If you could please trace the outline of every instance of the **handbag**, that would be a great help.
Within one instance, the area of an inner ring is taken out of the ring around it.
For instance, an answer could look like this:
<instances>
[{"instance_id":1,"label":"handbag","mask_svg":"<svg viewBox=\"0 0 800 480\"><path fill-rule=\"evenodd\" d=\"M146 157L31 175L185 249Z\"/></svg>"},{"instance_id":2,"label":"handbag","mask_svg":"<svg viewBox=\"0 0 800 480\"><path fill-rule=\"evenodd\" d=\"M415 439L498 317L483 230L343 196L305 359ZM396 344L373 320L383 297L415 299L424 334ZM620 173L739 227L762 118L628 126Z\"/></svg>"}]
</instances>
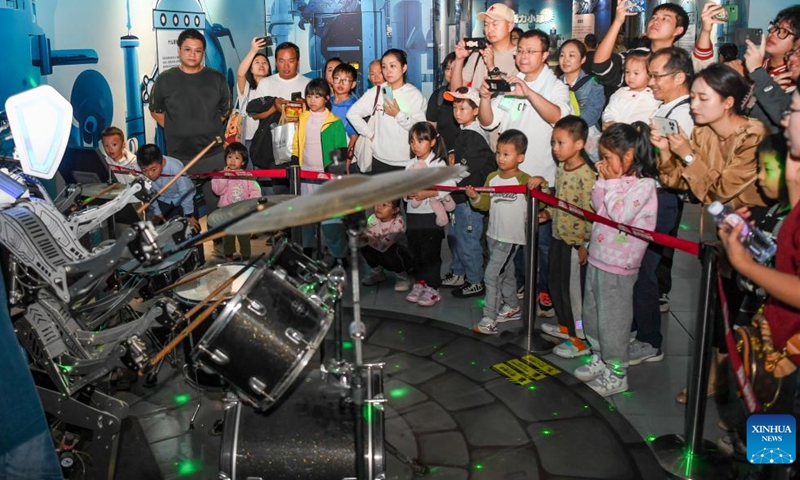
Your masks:
<instances>
[{"instance_id":1,"label":"handbag","mask_svg":"<svg viewBox=\"0 0 800 480\"><path fill-rule=\"evenodd\" d=\"M285 114L283 114L278 124L271 125L273 155L275 165L278 166L286 164L290 162L292 157L293 141L297 126L296 122L287 122Z\"/></svg>"},{"instance_id":2,"label":"handbag","mask_svg":"<svg viewBox=\"0 0 800 480\"><path fill-rule=\"evenodd\" d=\"M371 171L372 167L372 141L363 135L359 135L353 149L353 157L357 164L359 169L363 173L367 173ZM376 87L376 94L373 105L372 112L365 120L370 128L374 127L375 121L375 112L381 89L380 87Z\"/></svg>"},{"instance_id":3,"label":"handbag","mask_svg":"<svg viewBox=\"0 0 800 480\"><path fill-rule=\"evenodd\" d=\"M241 103L241 97L239 97L233 110L227 121L223 145L226 147L235 142L242 142L242 128L244 120L244 116L240 107Z\"/></svg>"},{"instance_id":4,"label":"handbag","mask_svg":"<svg viewBox=\"0 0 800 480\"><path fill-rule=\"evenodd\" d=\"M792 347L792 342L787 343L787 347L780 351L776 351L773 345L771 331L768 321L761 311L755 315L750 325L737 327L735 331L737 352L741 355L744 373L752 385L754 393L764 410L768 410L775 402L780 394L783 378L789 375L796 369L796 365L788 358L787 353ZM795 335L792 340L796 340Z\"/></svg>"}]
</instances>

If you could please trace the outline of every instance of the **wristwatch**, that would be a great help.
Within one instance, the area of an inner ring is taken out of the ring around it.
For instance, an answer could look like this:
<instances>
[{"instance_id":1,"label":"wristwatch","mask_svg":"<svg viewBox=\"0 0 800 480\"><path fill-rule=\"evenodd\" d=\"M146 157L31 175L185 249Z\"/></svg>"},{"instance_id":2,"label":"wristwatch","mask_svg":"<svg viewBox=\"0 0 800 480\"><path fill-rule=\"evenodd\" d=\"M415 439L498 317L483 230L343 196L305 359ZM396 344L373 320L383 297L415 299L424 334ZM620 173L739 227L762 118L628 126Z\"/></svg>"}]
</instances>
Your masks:
<instances>
[{"instance_id":1,"label":"wristwatch","mask_svg":"<svg viewBox=\"0 0 800 480\"><path fill-rule=\"evenodd\" d=\"M695 157L694 153L690 153L690 154L683 158L683 162L687 165L689 165L693 160L694 162Z\"/></svg>"}]
</instances>

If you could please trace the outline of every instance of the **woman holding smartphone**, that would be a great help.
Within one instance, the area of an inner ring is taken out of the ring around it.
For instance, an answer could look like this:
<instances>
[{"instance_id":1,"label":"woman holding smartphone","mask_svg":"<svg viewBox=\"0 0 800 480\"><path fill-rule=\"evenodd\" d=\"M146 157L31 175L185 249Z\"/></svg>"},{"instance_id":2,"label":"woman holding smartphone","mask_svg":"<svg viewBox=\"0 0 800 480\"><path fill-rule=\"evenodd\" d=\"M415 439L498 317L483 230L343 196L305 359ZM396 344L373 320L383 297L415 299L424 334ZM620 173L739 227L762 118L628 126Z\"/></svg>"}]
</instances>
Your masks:
<instances>
[{"instance_id":1,"label":"woman holding smartphone","mask_svg":"<svg viewBox=\"0 0 800 480\"><path fill-rule=\"evenodd\" d=\"M695 127L690 141L682 128L678 134L663 136L654 132L652 143L659 148L659 179L667 187L689 191L705 205L717 200L729 204L734 208L742 206L761 207L766 204L756 185L757 173L756 147L769 132L761 121L743 116L742 103L748 91L748 87L742 78L728 66L715 64L699 72L691 88L691 110L695 120Z\"/></svg>"},{"instance_id":2,"label":"woman holding smartphone","mask_svg":"<svg viewBox=\"0 0 800 480\"><path fill-rule=\"evenodd\" d=\"M408 149L399 146L407 144L409 131L415 123L426 121L427 100L418 89L405 81L407 66L407 58L404 51L397 49L390 49L385 52L381 59L381 68L385 81L382 85L370 88L349 110L347 118L358 133L371 141L373 155L371 172L375 174L404 169L412 160ZM374 121L368 123L369 117L374 115Z\"/></svg>"}]
</instances>

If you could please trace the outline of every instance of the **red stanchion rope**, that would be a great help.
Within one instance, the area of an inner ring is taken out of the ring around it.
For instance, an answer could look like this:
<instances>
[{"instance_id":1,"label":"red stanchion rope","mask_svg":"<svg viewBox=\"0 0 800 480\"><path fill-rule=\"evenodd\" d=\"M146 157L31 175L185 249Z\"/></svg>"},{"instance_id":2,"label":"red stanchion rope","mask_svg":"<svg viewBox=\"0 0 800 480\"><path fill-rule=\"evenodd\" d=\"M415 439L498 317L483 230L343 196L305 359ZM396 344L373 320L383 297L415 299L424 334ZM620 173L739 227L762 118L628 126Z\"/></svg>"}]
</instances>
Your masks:
<instances>
[{"instance_id":1,"label":"red stanchion rope","mask_svg":"<svg viewBox=\"0 0 800 480\"><path fill-rule=\"evenodd\" d=\"M681 250L695 256L699 256L700 244L668 235L619 223L590 211L585 210L575 205L535 189L530 192L534 199L546 204L587 220L604 224L642 240ZM517 186L479 187L474 189L479 192L516 193L527 194L527 187L523 185ZM461 187L435 186L434 189L446 191L463 191L466 189Z\"/></svg>"},{"instance_id":2,"label":"red stanchion rope","mask_svg":"<svg viewBox=\"0 0 800 480\"><path fill-rule=\"evenodd\" d=\"M541 191L535 189L529 192L538 201L589 221L601 223L640 239L683 251L695 256L699 256L700 244L661 233L619 223L586 210ZM199 179L210 178L287 178L287 170L282 168L200 173L187 175L191 178ZM475 191L482 192L527 194L527 186L521 185L515 186L483 187L476 187ZM321 180L326 181L336 177L329 173L300 170L300 178L304 180ZM110 166L113 172L139 175L143 172L132 169L116 166ZM442 191L464 191L465 187L442 186L438 185L430 188Z\"/></svg>"}]
</instances>

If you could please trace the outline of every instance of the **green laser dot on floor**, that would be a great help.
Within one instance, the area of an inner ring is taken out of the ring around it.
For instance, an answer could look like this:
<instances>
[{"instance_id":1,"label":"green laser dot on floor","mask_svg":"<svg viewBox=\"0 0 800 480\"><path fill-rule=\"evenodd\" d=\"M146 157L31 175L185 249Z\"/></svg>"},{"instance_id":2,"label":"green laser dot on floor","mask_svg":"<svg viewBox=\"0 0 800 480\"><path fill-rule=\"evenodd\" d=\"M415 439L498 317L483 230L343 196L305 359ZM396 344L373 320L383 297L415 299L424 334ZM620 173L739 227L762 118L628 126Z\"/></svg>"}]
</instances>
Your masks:
<instances>
[{"instance_id":1,"label":"green laser dot on floor","mask_svg":"<svg viewBox=\"0 0 800 480\"><path fill-rule=\"evenodd\" d=\"M181 406L187 403L191 400L191 398L190 394L178 394L174 396L174 400L176 404L176 405Z\"/></svg>"},{"instance_id":2,"label":"green laser dot on floor","mask_svg":"<svg viewBox=\"0 0 800 480\"><path fill-rule=\"evenodd\" d=\"M653 435L649 435L646 437L646 441L649 443L653 442L656 438L657 437Z\"/></svg>"},{"instance_id":3,"label":"green laser dot on floor","mask_svg":"<svg viewBox=\"0 0 800 480\"><path fill-rule=\"evenodd\" d=\"M548 436L552 435L553 431L548 429L546 429L542 431L542 433L544 436Z\"/></svg>"},{"instance_id":4,"label":"green laser dot on floor","mask_svg":"<svg viewBox=\"0 0 800 480\"><path fill-rule=\"evenodd\" d=\"M188 476L193 475L202 470L202 464L200 460L185 459L177 463L179 476Z\"/></svg>"},{"instance_id":5,"label":"green laser dot on floor","mask_svg":"<svg viewBox=\"0 0 800 480\"><path fill-rule=\"evenodd\" d=\"M481 464L476 464L475 467L476 470L481 470L485 467Z\"/></svg>"}]
</instances>

